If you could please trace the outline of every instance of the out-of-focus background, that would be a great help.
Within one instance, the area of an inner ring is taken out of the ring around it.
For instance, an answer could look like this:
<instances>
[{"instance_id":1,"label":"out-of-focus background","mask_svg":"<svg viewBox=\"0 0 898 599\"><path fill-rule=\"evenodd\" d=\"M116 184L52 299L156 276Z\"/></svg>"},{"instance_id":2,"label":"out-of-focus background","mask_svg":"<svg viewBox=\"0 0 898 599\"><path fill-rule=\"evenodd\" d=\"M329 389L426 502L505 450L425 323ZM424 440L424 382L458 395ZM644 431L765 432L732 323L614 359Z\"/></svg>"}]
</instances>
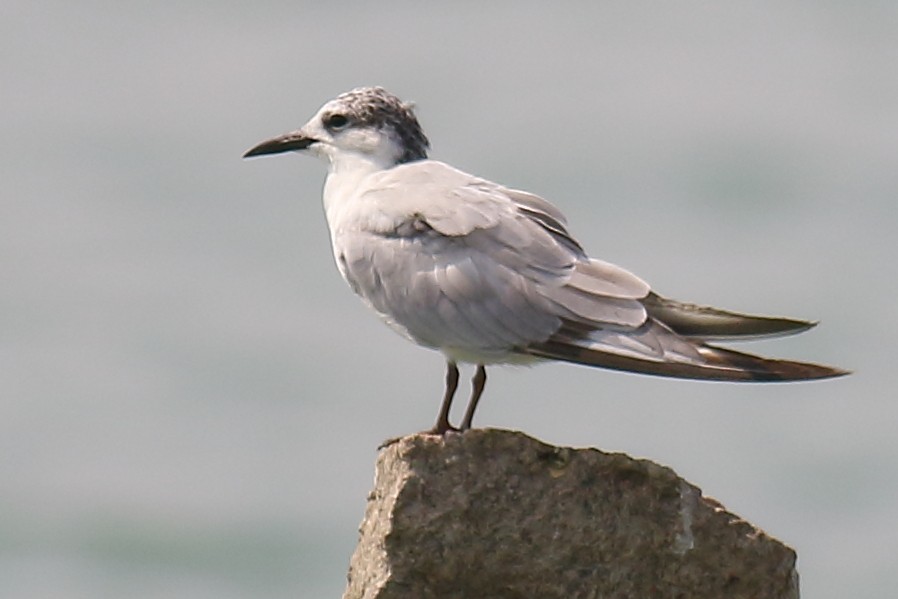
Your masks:
<instances>
[{"instance_id":1,"label":"out-of-focus background","mask_svg":"<svg viewBox=\"0 0 898 599\"><path fill-rule=\"evenodd\" d=\"M312 598L340 596L372 476L378 442L432 425L442 389L443 360L391 333L354 298L334 267L319 197L325 166L310 158L289 155L243 162L241 153L260 140L298 127L331 97L354 86L379 84L416 103L436 157L487 178L543 195L566 211L573 231L593 254L631 269L668 296L741 310L819 319L822 326L798 337L743 346L747 350L855 368L851 378L810 384L745 386L660 380L562 365L492 370L477 425L521 429L550 443L619 450L668 464L730 508L798 549L803 595L818 598L879 598L893 592L898 539L898 402L896 398L898 167L898 5L892 2L598 3L583 7L519 3L458 3L186 2L6 1L0 10L0 596L12 598Z\"/></svg>"}]
</instances>

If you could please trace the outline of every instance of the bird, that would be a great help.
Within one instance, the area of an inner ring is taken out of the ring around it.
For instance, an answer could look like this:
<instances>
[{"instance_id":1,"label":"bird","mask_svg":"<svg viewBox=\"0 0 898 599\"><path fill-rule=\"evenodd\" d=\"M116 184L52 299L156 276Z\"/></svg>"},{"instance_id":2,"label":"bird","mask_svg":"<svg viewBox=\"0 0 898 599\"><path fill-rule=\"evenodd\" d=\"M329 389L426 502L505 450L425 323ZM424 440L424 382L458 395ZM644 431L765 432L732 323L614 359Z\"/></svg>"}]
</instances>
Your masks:
<instances>
[{"instance_id":1,"label":"bird","mask_svg":"<svg viewBox=\"0 0 898 599\"><path fill-rule=\"evenodd\" d=\"M445 389L435 424L427 432L438 435L470 429L486 383L486 366L505 364L530 364L550 360L672 378L738 382L801 381L844 376L849 371L824 365L762 357L725 348L713 343L792 335L814 327L817 322L745 314L670 299L657 294L643 279L616 265L591 257L569 230L566 218L555 205L536 195L489 181L427 157L430 144L411 105L381 87L358 87L329 100L301 128L261 142L245 152L244 158L288 152L311 154L329 164L322 196L336 266L353 291L391 328L418 345L441 352L446 360ZM459 381L458 363L476 365L470 398L459 427L450 424L450 409Z\"/></svg>"}]
</instances>

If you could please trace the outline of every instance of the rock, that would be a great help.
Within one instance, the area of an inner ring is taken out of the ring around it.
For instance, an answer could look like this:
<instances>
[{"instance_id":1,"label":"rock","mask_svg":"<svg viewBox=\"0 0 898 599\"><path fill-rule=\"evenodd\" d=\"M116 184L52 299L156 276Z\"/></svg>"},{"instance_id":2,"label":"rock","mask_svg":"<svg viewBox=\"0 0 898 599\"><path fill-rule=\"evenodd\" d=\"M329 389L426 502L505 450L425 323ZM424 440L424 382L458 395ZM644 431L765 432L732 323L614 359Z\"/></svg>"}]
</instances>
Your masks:
<instances>
[{"instance_id":1,"label":"rock","mask_svg":"<svg viewBox=\"0 0 898 599\"><path fill-rule=\"evenodd\" d=\"M360 530L360 541L352 557L344 599L632 598L797 599L796 552L725 509L668 468L622 454L550 446L517 432L477 429L443 437L421 434L402 438L382 449L377 460L375 483Z\"/></svg>"}]
</instances>

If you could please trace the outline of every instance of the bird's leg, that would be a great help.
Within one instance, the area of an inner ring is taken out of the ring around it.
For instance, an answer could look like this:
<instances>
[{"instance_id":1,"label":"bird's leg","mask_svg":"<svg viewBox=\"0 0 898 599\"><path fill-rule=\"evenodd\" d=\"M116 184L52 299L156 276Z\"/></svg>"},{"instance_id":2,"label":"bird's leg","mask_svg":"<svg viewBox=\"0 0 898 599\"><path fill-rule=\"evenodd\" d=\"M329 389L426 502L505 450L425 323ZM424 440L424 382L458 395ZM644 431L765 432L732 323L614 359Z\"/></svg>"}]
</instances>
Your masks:
<instances>
[{"instance_id":1,"label":"bird's leg","mask_svg":"<svg viewBox=\"0 0 898 599\"><path fill-rule=\"evenodd\" d=\"M483 364L479 364L472 380L472 394L459 430L464 431L470 429L472 425L473 416L481 396L485 387L487 377L485 368Z\"/></svg>"},{"instance_id":2,"label":"bird's leg","mask_svg":"<svg viewBox=\"0 0 898 599\"><path fill-rule=\"evenodd\" d=\"M458 385L459 371L455 362L451 361L447 361L446 388L436 423L429 433L442 435L451 430L458 430L449 423L449 415L452 401Z\"/></svg>"}]
</instances>

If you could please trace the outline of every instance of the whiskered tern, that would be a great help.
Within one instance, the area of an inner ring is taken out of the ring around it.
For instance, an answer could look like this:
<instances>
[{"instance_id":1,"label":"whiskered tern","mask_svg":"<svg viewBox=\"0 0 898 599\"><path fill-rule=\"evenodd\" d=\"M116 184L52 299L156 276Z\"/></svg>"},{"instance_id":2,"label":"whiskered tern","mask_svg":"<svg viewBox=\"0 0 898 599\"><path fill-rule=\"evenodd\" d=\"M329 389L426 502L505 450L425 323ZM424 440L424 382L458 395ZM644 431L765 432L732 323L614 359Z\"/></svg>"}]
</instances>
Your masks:
<instances>
[{"instance_id":1,"label":"whiskered tern","mask_svg":"<svg viewBox=\"0 0 898 599\"><path fill-rule=\"evenodd\" d=\"M390 327L417 344L442 352L447 360L446 388L433 433L469 429L486 381L486 365L557 360L623 371L678 378L725 381L795 381L838 377L848 371L821 365L760 357L712 345L708 341L735 341L793 334L812 328L815 322L748 315L667 299L655 293L645 281L618 266L590 257L568 229L565 217L554 205L535 195L503 186L427 158L429 143L411 107L380 87L363 87L342 94L327 103L300 129L263 142L246 152L245 157L294 151L312 154L327 161L329 168L322 195L337 267L350 286ZM450 425L449 412L459 379L458 362L477 365L468 406L458 429Z\"/></svg>"}]
</instances>

